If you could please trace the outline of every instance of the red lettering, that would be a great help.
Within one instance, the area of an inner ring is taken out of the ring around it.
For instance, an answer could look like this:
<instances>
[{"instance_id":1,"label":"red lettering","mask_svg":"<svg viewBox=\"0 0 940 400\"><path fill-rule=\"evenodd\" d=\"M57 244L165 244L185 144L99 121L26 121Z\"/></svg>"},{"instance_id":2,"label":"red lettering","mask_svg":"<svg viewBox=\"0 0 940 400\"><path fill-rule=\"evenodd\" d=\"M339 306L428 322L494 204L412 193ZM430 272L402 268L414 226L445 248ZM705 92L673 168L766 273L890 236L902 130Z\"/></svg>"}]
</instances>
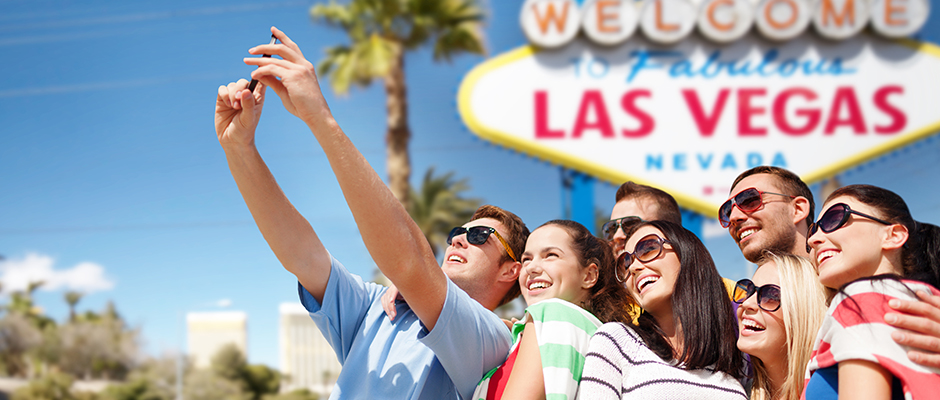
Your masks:
<instances>
[{"instance_id":1,"label":"red lettering","mask_svg":"<svg viewBox=\"0 0 940 400\"><path fill-rule=\"evenodd\" d=\"M634 130L626 129L622 129L623 136L627 137L636 138L649 135L655 127L655 120L646 112L637 107L636 102L636 98L641 97L652 97L650 90L643 89L639 90L628 91L621 99L621 107L626 113L636 118L640 123L639 129Z\"/></svg>"},{"instance_id":2,"label":"red lettering","mask_svg":"<svg viewBox=\"0 0 940 400\"><path fill-rule=\"evenodd\" d=\"M751 107L751 101L752 97L763 96L766 94L766 89L738 89L738 120L739 136L765 136L768 129L761 127L754 127L752 124L752 117L766 113L764 107Z\"/></svg>"},{"instance_id":3,"label":"red lettering","mask_svg":"<svg viewBox=\"0 0 940 400\"><path fill-rule=\"evenodd\" d=\"M829 114L829 118L824 129L824 134L831 135L840 126L850 126L856 134L864 134L866 131L865 122L853 87L839 87L835 93L832 105ZM840 118L841 108L846 108L849 114L844 118Z\"/></svg>"},{"instance_id":4,"label":"red lettering","mask_svg":"<svg viewBox=\"0 0 940 400\"><path fill-rule=\"evenodd\" d=\"M903 94L904 91L902 87L895 85L883 87L875 92L873 100L875 107L887 114L892 120L891 124L886 126L880 126L876 125L874 129L877 134L894 134L903 130L906 125L907 119L905 114L887 101L887 97L894 93Z\"/></svg>"},{"instance_id":5,"label":"red lettering","mask_svg":"<svg viewBox=\"0 0 940 400\"><path fill-rule=\"evenodd\" d=\"M553 130L548 127L548 95L546 91L535 91L535 139L547 139L564 138L564 130Z\"/></svg>"},{"instance_id":6,"label":"red lettering","mask_svg":"<svg viewBox=\"0 0 940 400\"><path fill-rule=\"evenodd\" d=\"M614 134L613 127L607 112L605 103L600 90L586 90L583 96L572 132L572 137L576 138L580 138L585 130L590 129L595 129L600 130L602 136L606 138L613 138ZM592 122L588 122L588 114L592 109L596 117L596 121Z\"/></svg>"},{"instance_id":7,"label":"red lettering","mask_svg":"<svg viewBox=\"0 0 940 400\"><path fill-rule=\"evenodd\" d=\"M681 91L701 135L705 137L711 137L716 128L729 94L729 89L722 89L719 93L716 103L711 115L707 115L695 91L690 89L684 89Z\"/></svg>"},{"instance_id":8,"label":"red lettering","mask_svg":"<svg viewBox=\"0 0 940 400\"><path fill-rule=\"evenodd\" d=\"M805 123L799 127L795 127L788 122L786 114L786 106L789 99L795 96L800 96L812 101L818 97L815 92L806 88L795 88L785 90L778 95L773 104L773 119L775 124L783 133L795 136L808 134L816 128L820 120L821 114L821 110L814 108L804 108L796 110L796 115L804 117Z\"/></svg>"}]
</instances>

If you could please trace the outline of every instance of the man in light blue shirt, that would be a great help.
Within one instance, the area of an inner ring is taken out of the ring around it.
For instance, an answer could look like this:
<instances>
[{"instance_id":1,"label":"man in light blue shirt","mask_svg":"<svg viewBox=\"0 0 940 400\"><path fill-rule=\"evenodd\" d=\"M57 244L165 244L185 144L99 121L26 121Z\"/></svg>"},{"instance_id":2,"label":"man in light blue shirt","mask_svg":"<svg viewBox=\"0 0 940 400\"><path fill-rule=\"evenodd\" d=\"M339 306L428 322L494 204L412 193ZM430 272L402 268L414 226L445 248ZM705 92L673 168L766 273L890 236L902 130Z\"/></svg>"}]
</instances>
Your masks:
<instances>
[{"instance_id":1,"label":"man in light blue shirt","mask_svg":"<svg viewBox=\"0 0 940 400\"><path fill-rule=\"evenodd\" d=\"M452 231L443 264L439 266L423 233L337 124L322 96L313 66L304 57L297 45L278 29L271 29L281 44L262 45L248 50L253 55L270 54L281 58L246 57L246 64L260 66L251 75L263 85L252 93L245 79L219 88L215 115L216 131L236 183L263 236L284 267L298 278L301 300L333 347L343 367L331 398L394 398L417 399L468 398L484 373L504 362L510 346L510 333L492 310L519 295L517 281L520 265L515 255L521 254L529 231L516 215L492 206L481 207L469 223ZM381 271L396 285L407 304L400 304L394 322L386 318L380 303L384 288L352 275L328 252L307 220L300 215L282 192L253 143L268 86L276 92L287 110L307 123L325 153L350 208L367 249Z\"/></svg>"}]
</instances>

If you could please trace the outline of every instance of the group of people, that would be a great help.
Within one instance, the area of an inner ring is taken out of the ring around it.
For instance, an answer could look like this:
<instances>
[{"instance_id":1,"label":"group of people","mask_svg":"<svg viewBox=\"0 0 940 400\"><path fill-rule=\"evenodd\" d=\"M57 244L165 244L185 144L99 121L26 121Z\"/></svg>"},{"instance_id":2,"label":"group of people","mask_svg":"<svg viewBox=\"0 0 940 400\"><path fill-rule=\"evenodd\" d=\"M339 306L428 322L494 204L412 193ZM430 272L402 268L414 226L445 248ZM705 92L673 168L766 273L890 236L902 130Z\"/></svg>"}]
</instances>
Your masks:
<instances>
[{"instance_id":1,"label":"group of people","mask_svg":"<svg viewBox=\"0 0 940 400\"><path fill-rule=\"evenodd\" d=\"M219 87L215 117L216 131L236 183L263 236L283 266L297 277L299 297L344 366L330 398L483 399L563 399L628 398L751 399L848 398L933 398L940 381L940 228L913 220L902 199L888 190L866 185L847 186L830 195L815 223L813 193L794 173L777 167L757 167L740 174L718 216L747 259L760 265L752 278L731 282L721 278L707 249L695 235L683 228L677 202L665 191L631 182L622 185L601 239L577 222L554 219L530 232L519 216L493 205L480 206L469 222L450 231L443 262L439 264L421 230L336 123L323 97L314 68L287 34L271 28L280 43L250 48L249 54L279 57L245 57L245 64L258 66L251 76L262 84L251 92L245 79ZM286 109L306 123L327 157L371 257L395 288L386 288L351 274L324 246L311 225L287 200L253 143L268 88L276 91ZM528 305L522 318L508 325L492 311L521 295Z\"/></svg>"}]
</instances>

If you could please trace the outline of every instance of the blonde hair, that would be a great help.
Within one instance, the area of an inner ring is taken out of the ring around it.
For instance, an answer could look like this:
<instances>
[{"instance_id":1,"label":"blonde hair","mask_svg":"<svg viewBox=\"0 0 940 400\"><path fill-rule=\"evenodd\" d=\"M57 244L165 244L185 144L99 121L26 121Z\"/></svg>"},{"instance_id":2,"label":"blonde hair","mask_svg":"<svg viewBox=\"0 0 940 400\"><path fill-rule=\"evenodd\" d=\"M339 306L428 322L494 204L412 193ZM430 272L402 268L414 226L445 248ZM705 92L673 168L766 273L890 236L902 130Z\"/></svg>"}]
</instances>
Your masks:
<instances>
[{"instance_id":1,"label":"blonde hair","mask_svg":"<svg viewBox=\"0 0 940 400\"><path fill-rule=\"evenodd\" d=\"M769 400L773 399L794 400L800 399L804 385L805 369L810 357L818 331L827 311L827 301L825 289L819 281L815 267L808 259L795 255L764 252L763 263L774 262L777 267L781 290L781 309L785 327L787 355L787 374L777 393L772 393L767 369L760 359L753 357L752 361L755 373L750 400Z\"/></svg>"}]
</instances>

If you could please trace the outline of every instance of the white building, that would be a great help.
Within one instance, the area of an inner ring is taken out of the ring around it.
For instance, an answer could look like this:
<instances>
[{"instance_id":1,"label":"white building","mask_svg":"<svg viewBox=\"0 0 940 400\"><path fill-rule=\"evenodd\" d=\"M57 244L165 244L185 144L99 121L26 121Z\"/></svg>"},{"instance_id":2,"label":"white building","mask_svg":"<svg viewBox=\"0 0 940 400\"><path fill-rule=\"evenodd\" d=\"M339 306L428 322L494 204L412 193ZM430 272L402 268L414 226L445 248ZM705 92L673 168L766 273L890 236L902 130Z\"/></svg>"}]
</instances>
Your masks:
<instances>
[{"instance_id":1,"label":"white building","mask_svg":"<svg viewBox=\"0 0 940 400\"><path fill-rule=\"evenodd\" d=\"M333 350L310 317L308 313L300 303L282 303L279 308L280 318L280 370L286 377L282 385L282 392L288 392L296 389L305 388L317 393L328 395L334 385L341 367Z\"/></svg>"},{"instance_id":2,"label":"white building","mask_svg":"<svg viewBox=\"0 0 940 400\"><path fill-rule=\"evenodd\" d=\"M226 311L224 312L192 312L186 314L187 328L187 342L188 354L194 361L196 368L205 368L210 366L212 357L224 346L232 342L247 356L247 314L239 311Z\"/></svg>"}]
</instances>

